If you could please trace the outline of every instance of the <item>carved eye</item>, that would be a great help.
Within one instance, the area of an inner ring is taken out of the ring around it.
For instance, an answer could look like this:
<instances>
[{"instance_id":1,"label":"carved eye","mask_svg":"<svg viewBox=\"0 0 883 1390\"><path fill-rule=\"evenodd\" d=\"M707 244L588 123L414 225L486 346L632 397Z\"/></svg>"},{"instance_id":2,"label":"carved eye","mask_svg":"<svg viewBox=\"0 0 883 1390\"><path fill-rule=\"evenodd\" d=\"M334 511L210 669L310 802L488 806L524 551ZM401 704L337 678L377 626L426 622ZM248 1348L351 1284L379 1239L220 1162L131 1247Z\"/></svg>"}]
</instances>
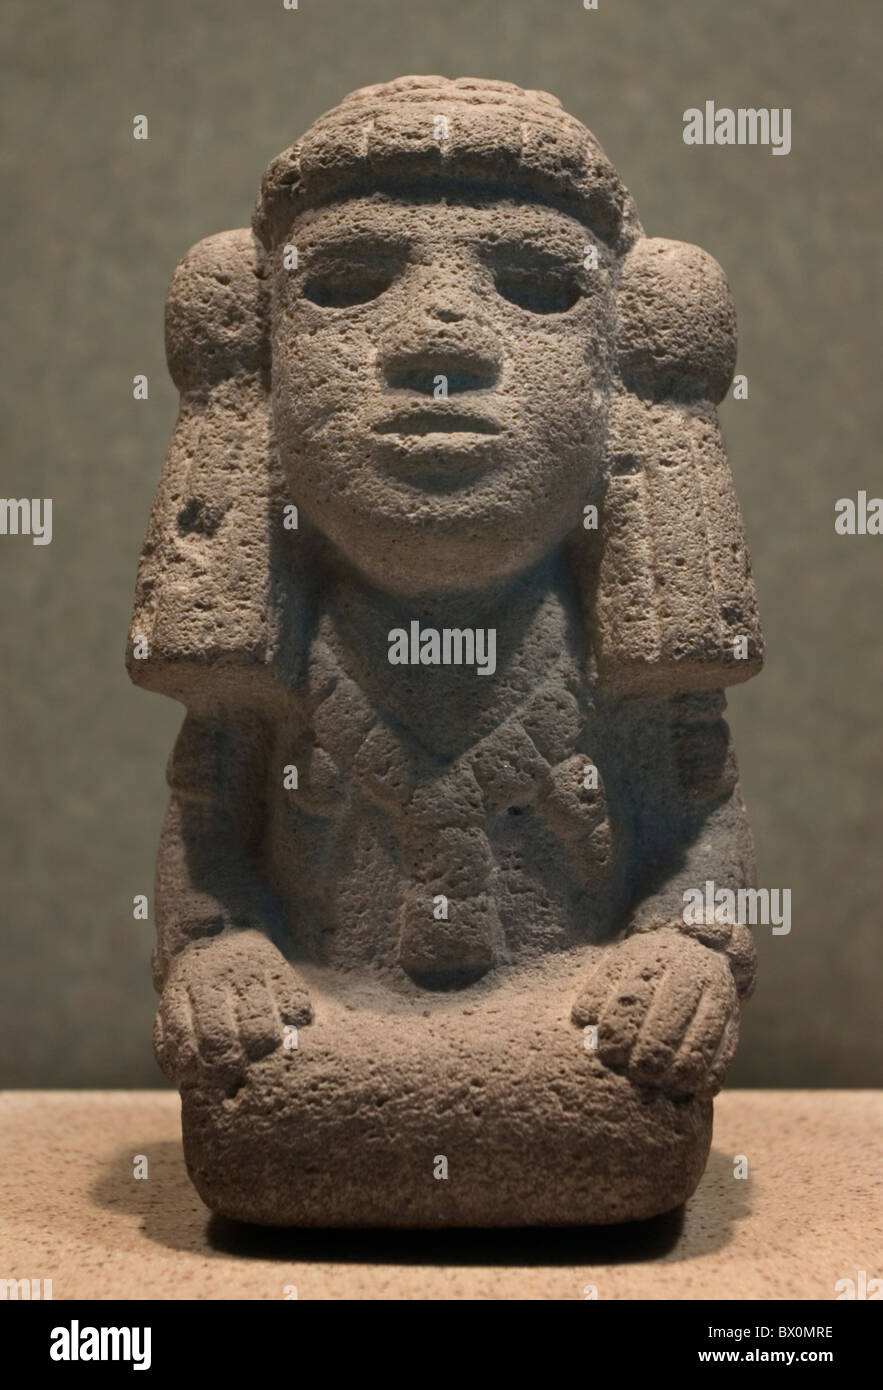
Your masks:
<instances>
[{"instance_id":1,"label":"carved eye","mask_svg":"<svg viewBox=\"0 0 883 1390\"><path fill-rule=\"evenodd\" d=\"M578 301L583 292L580 272L575 262L531 244L509 242L489 248L485 253L497 292L511 303L534 314L558 314L566 312Z\"/></svg>"},{"instance_id":2,"label":"carved eye","mask_svg":"<svg viewBox=\"0 0 883 1390\"><path fill-rule=\"evenodd\" d=\"M353 306L368 302L377 298L389 288L395 276L395 271L389 267L349 263L322 268L308 274L302 290L302 297L322 307L337 308Z\"/></svg>"},{"instance_id":3,"label":"carved eye","mask_svg":"<svg viewBox=\"0 0 883 1390\"><path fill-rule=\"evenodd\" d=\"M565 312L573 306L581 296L581 288L575 274L567 269L537 263L530 267L525 266L499 267L494 270L494 279L497 292L511 303L536 314L555 314Z\"/></svg>"}]
</instances>

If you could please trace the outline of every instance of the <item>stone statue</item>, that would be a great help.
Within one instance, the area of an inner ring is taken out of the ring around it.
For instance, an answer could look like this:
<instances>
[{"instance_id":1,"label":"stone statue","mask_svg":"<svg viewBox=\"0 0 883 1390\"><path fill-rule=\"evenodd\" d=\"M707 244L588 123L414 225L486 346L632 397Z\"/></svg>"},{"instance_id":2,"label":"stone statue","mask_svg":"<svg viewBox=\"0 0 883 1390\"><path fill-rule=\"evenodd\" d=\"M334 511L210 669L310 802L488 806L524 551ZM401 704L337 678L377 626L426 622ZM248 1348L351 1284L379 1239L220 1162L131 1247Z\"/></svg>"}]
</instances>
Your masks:
<instances>
[{"instance_id":1,"label":"stone statue","mask_svg":"<svg viewBox=\"0 0 883 1390\"><path fill-rule=\"evenodd\" d=\"M735 890L754 884L753 848L723 714L723 688L757 673L763 652L743 528L715 414L734 368L735 324L728 288L718 264L695 246L644 237L632 200L592 135L550 95L494 81L411 77L355 91L267 168L252 225L202 240L177 267L167 303L167 353L182 404L141 557L128 659L133 681L181 701L188 711L172 757L156 884L157 1059L181 1091L187 1167L206 1204L231 1218L277 1225L426 1227L608 1223L649 1217L680 1205L698 1184L709 1150L713 1100L736 1047L739 1013L755 978L751 930L726 920L685 921L685 894L710 882Z\"/></svg>"}]
</instances>

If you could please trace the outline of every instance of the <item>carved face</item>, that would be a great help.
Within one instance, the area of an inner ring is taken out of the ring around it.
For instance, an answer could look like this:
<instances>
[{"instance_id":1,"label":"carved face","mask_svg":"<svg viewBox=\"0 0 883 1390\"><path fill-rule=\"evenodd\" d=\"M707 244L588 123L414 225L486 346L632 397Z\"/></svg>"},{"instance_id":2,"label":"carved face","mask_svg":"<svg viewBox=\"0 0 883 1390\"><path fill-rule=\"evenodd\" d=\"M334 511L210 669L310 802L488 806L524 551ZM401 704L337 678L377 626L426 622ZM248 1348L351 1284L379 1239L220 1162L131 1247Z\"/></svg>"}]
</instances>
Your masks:
<instances>
[{"instance_id":1,"label":"carved face","mask_svg":"<svg viewBox=\"0 0 883 1390\"><path fill-rule=\"evenodd\" d=\"M400 594L478 588L526 570L582 522L583 505L598 498L603 453L612 315L609 253L580 222L543 204L437 198L399 200L379 194L321 208L300 217L286 245L297 248L297 268L284 267L285 247L277 251L273 299L273 403L276 434L294 501L374 586Z\"/></svg>"}]
</instances>

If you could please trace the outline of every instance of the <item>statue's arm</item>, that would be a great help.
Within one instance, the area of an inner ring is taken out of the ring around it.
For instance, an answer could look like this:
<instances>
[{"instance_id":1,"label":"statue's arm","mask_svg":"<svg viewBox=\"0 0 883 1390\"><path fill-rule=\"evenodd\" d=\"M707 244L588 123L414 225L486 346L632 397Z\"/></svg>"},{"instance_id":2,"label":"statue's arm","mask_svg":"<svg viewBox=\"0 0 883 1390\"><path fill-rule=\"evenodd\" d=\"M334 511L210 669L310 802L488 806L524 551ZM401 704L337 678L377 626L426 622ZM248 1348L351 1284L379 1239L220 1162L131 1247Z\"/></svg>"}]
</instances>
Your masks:
<instances>
[{"instance_id":1,"label":"statue's arm","mask_svg":"<svg viewBox=\"0 0 883 1390\"><path fill-rule=\"evenodd\" d=\"M158 988L162 987L173 959L194 942L250 926L260 928L273 937L281 927L281 914L256 869L253 856L261 836L265 804L263 782L266 739L265 725L259 717L240 712L234 717L188 713L168 763L167 778L171 792L160 840L156 885L157 946L154 965Z\"/></svg>"},{"instance_id":2,"label":"statue's arm","mask_svg":"<svg viewBox=\"0 0 883 1390\"><path fill-rule=\"evenodd\" d=\"M755 952L749 928L723 921L700 925L685 919L685 910L695 889L704 891L706 882L735 891L756 885L756 869L753 840L741 793L729 729L722 716L725 702L721 691L660 700L653 716L663 754L656 763L656 776L644 787L635 819L637 891L627 923L627 935L654 930L675 928L727 957L740 998L750 995L755 981Z\"/></svg>"},{"instance_id":3,"label":"statue's arm","mask_svg":"<svg viewBox=\"0 0 883 1390\"><path fill-rule=\"evenodd\" d=\"M729 923L689 924L685 921L685 891L704 888L706 881L735 890L755 883L754 851L719 693L714 692L656 701L642 701L627 711L621 734L630 745L633 778L625 790L632 837L630 852L635 888L621 940L601 949L575 1001L572 1014L574 1024L597 1027L599 1055L606 1065L626 1071L636 1082L677 1092L711 1097L720 1087L737 1045L741 1007L754 988L755 950L749 926Z\"/></svg>"},{"instance_id":4,"label":"statue's arm","mask_svg":"<svg viewBox=\"0 0 883 1390\"><path fill-rule=\"evenodd\" d=\"M261 876L255 856L264 827L267 729L262 718L238 710L234 718L188 713L169 763L170 799L159 847L156 897L157 945L154 957L154 979L161 996L155 1031L156 1054L165 1074L178 1083L196 1072L212 1071L225 1085L238 1085L245 1066L279 1047L286 1026L309 1024L312 1015L307 994L281 949L285 928L283 913Z\"/></svg>"}]
</instances>

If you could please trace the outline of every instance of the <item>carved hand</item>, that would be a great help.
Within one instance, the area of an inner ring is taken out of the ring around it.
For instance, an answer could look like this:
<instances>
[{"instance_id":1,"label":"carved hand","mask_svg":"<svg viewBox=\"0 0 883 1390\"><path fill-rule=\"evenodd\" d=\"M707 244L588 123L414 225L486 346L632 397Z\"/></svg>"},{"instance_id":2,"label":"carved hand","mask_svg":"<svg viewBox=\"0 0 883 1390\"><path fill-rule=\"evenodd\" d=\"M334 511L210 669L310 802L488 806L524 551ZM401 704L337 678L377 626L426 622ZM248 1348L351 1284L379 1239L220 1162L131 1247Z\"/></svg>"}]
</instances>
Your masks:
<instances>
[{"instance_id":1,"label":"carved hand","mask_svg":"<svg viewBox=\"0 0 883 1390\"><path fill-rule=\"evenodd\" d=\"M285 1025L305 1026L313 1019L308 995L289 963L271 941L259 930L246 928L199 941L176 957L164 987L156 1018L154 1040L156 1055L164 1074L176 1084L206 1076L230 1088L242 1083L247 1065L274 1051L283 1042Z\"/></svg>"},{"instance_id":2,"label":"carved hand","mask_svg":"<svg viewBox=\"0 0 883 1390\"><path fill-rule=\"evenodd\" d=\"M726 956L698 943L674 927L638 934L603 949L593 970L574 1003L571 1020L579 1026L597 1025L599 1055L606 1066L623 1071L637 1083L708 1099L718 1092L737 1045L740 1004L735 981Z\"/></svg>"}]
</instances>

